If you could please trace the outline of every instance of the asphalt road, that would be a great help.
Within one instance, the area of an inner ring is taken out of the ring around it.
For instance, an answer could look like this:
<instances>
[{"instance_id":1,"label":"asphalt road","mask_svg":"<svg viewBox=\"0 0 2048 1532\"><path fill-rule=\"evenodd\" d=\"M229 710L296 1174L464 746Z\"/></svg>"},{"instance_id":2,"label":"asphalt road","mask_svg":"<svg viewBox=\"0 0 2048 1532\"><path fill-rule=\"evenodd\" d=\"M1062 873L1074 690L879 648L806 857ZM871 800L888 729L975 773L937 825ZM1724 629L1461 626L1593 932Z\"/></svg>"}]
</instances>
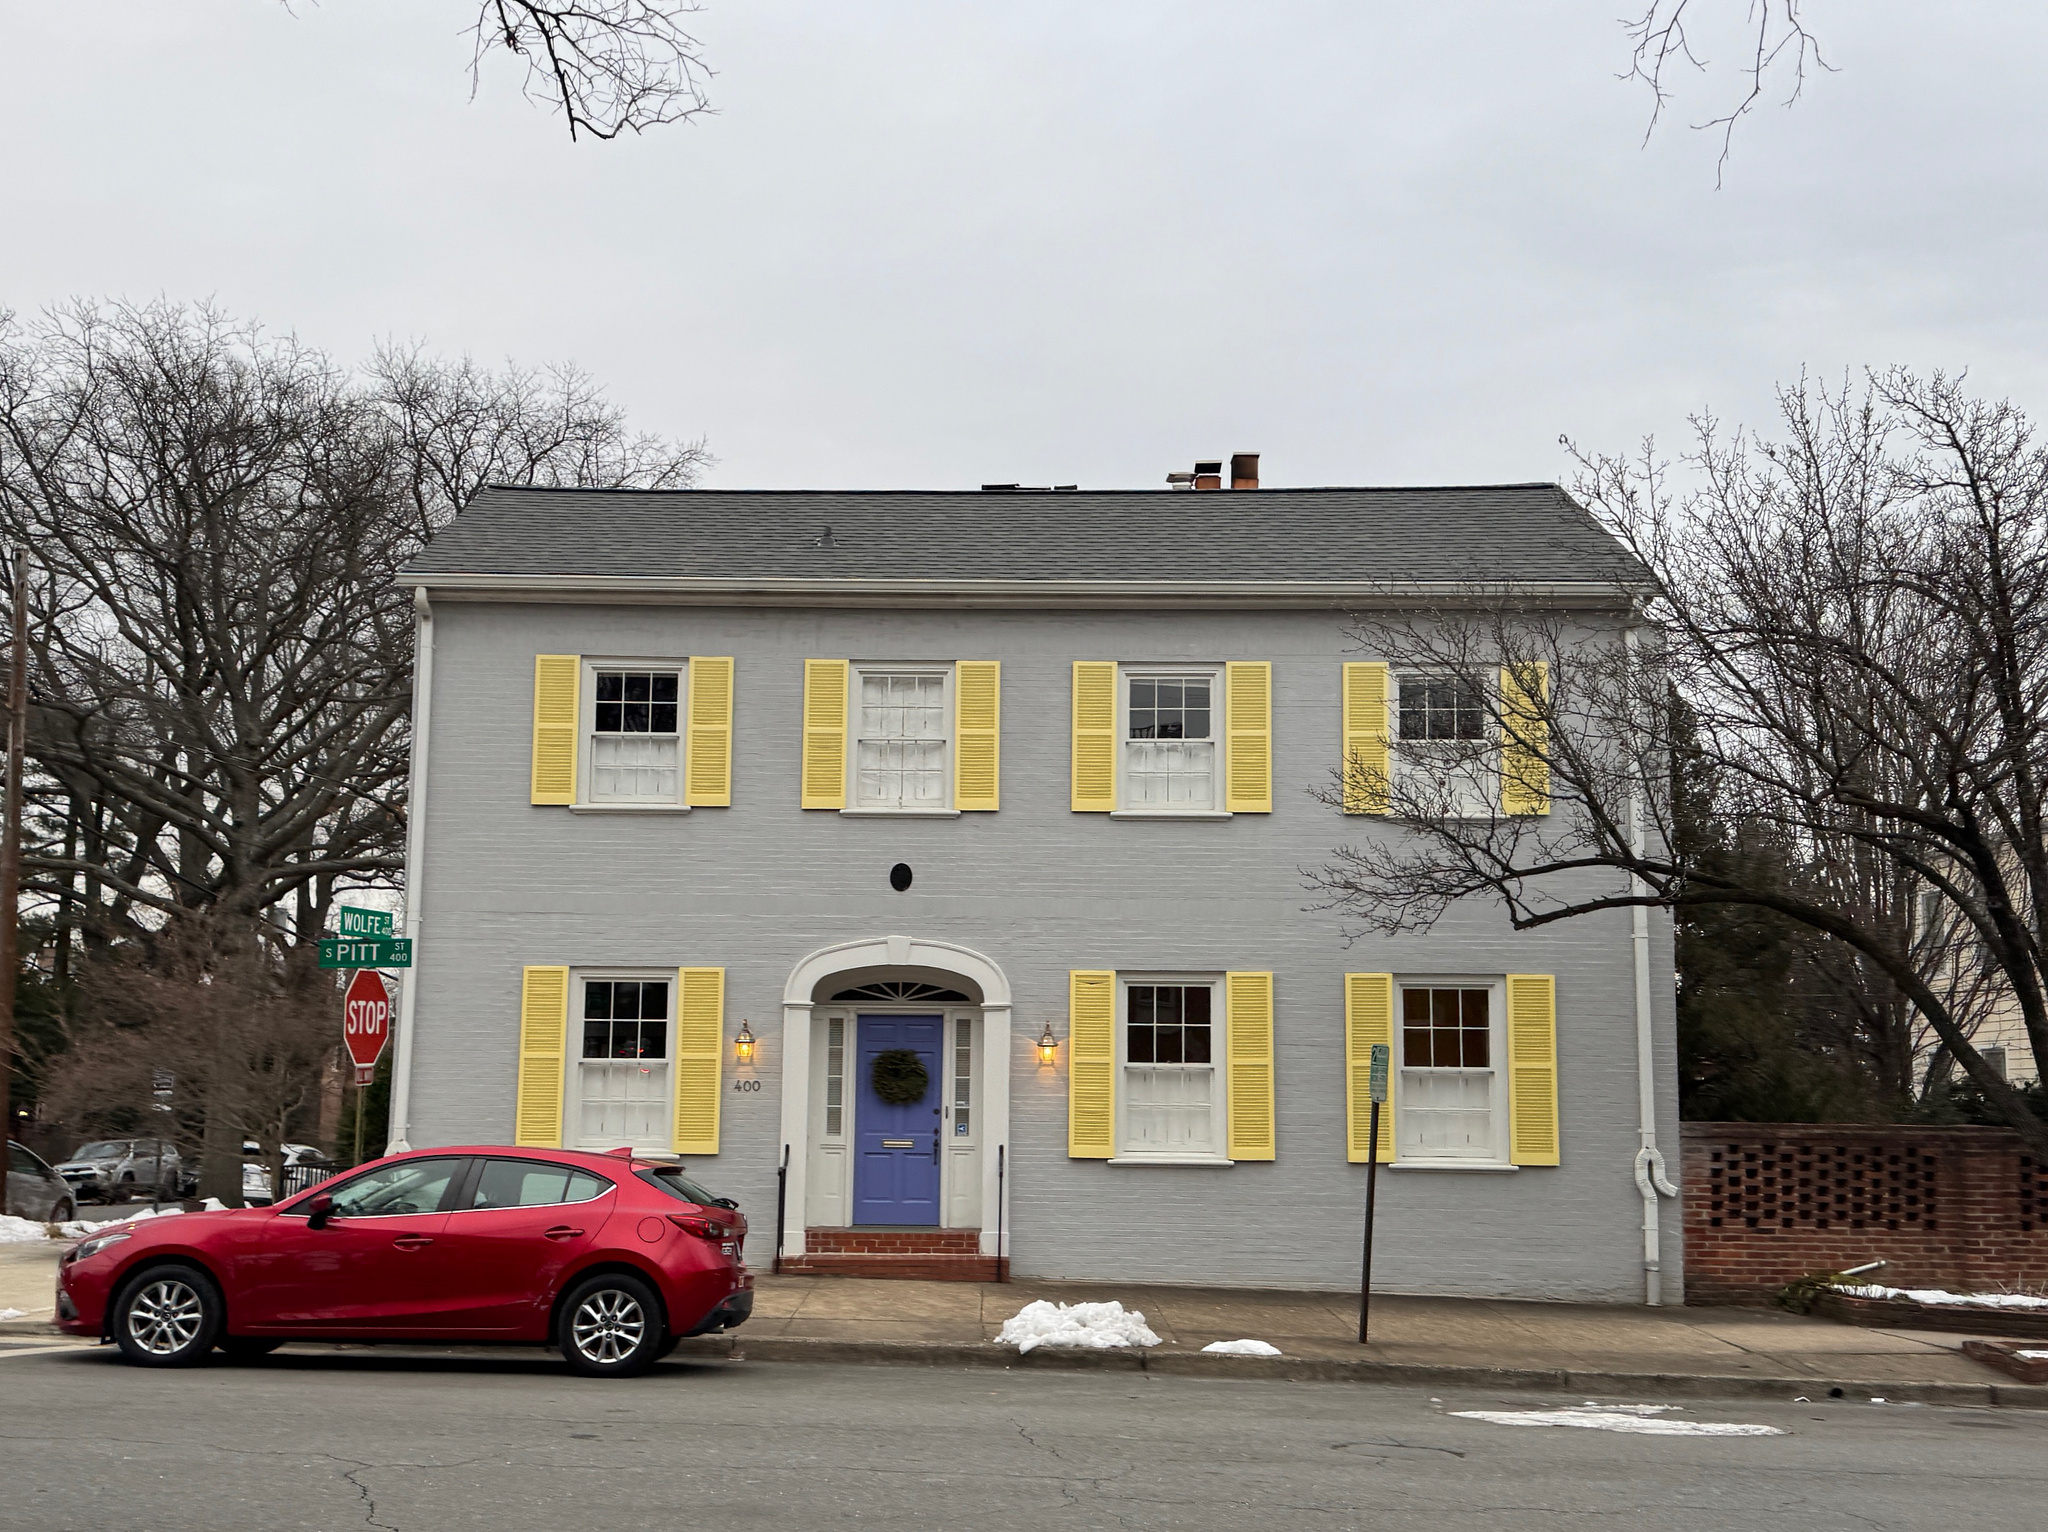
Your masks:
<instances>
[{"instance_id":1,"label":"asphalt road","mask_svg":"<svg viewBox=\"0 0 2048 1532\"><path fill-rule=\"evenodd\" d=\"M458 1357L302 1348L254 1364L165 1373L127 1368L108 1349L0 1350L0 1526L12 1532L201 1532L368 1528L404 1532L881 1526L950 1529L1370 1528L1382 1532L1585 1527L1750 1532L1760 1527L2037 1532L2048 1511L2048 1414L1856 1404L1694 1404L1674 1418L1775 1424L1790 1434L1765 1438L1667 1438L1495 1425L1452 1417L1451 1409L1525 1410L1578 1400L1159 1377L1122 1373L965 1371L669 1362L644 1379L613 1383L573 1378L543 1356Z\"/></svg>"}]
</instances>

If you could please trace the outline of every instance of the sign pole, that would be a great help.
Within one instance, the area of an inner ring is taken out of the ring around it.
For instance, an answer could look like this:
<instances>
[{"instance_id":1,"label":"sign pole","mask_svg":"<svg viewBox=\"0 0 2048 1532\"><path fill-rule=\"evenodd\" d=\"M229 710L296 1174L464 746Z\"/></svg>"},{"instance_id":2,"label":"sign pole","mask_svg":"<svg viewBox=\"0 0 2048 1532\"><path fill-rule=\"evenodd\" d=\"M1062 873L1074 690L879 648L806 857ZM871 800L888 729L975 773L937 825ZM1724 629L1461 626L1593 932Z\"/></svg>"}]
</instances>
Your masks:
<instances>
[{"instance_id":1,"label":"sign pole","mask_svg":"<svg viewBox=\"0 0 2048 1532\"><path fill-rule=\"evenodd\" d=\"M1364 1223L1358 1339L1361 1345L1367 1344L1368 1336L1374 1225L1376 1206L1376 1177L1379 1160L1379 1132L1381 1108L1386 1099L1390 1048L1383 1044L1376 1044L1371 1047L1369 1085L1370 1102L1368 1144L1368 1173Z\"/></svg>"}]
</instances>

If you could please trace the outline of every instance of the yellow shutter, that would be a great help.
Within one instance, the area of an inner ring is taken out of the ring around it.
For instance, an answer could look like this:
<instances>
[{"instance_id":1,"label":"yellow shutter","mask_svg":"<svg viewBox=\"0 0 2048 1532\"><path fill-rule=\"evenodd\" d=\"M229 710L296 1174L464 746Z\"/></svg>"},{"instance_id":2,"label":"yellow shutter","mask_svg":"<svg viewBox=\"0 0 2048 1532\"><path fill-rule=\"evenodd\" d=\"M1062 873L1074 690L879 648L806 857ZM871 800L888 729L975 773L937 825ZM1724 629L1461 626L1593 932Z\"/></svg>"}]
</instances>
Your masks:
<instances>
[{"instance_id":1,"label":"yellow shutter","mask_svg":"<svg viewBox=\"0 0 2048 1532\"><path fill-rule=\"evenodd\" d=\"M1072 810L1078 812L1107 812L1116 809L1116 705L1117 665L1113 662L1074 662L1072 685Z\"/></svg>"},{"instance_id":2,"label":"yellow shutter","mask_svg":"<svg viewBox=\"0 0 2048 1532\"><path fill-rule=\"evenodd\" d=\"M1548 975L1510 975L1506 978L1510 1116L1510 1159L1518 1166L1555 1166L1561 1163L1555 1021L1555 979Z\"/></svg>"},{"instance_id":3,"label":"yellow shutter","mask_svg":"<svg viewBox=\"0 0 2048 1532\"><path fill-rule=\"evenodd\" d=\"M805 661L803 719L801 808L841 810L845 805L845 790L850 671L849 660L813 659Z\"/></svg>"},{"instance_id":4,"label":"yellow shutter","mask_svg":"<svg viewBox=\"0 0 2048 1532\"><path fill-rule=\"evenodd\" d=\"M1226 975L1226 1031L1228 1156L1234 1160L1273 1160L1276 1156L1274 1073L1275 1068L1273 978L1271 972L1233 972Z\"/></svg>"},{"instance_id":5,"label":"yellow shutter","mask_svg":"<svg viewBox=\"0 0 2048 1532\"><path fill-rule=\"evenodd\" d=\"M531 778L531 801L535 804L566 805L575 803L578 735L578 693L581 659L575 655L536 655Z\"/></svg>"},{"instance_id":6,"label":"yellow shutter","mask_svg":"<svg viewBox=\"0 0 2048 1532\"><path fill-rule=\"evenodd\" d=\"M999 806L1000 662L958 661L955 668L955 809L962 811L994 811Z\"/></svg>"},{"instance_id":7,"label":"yellow shutter","mask_svg":"<svg viewBox=\"0 0 2048 1532\"><path fill-rule=\"evenodd\" d=\"M1388 814L1390 806L1389 753L1390 666L1381 662L1348 662L1343 665L1342 701L1343 771L1343 811L1348 814Z\"/></svg>"},{"instance_id":8,"label":"yellow shutter","mask_svg":"<svg viewBox=\"0 0 2048 1532\"><path fill-rule=\"evenodd\" d=\"M1550 813L1550 771L1547 756L1549 746L1547 718L1548 686L1547 662L1535 661L1500 669L1500 708L1503 730L1501 757L1502 780L1501 803L1503 812L1512 815L1541 815Z\"/></svg>"},{"instance_id":9,"label":"yellow shutter","mask_svg":"<svg viewBox=\"0 0 2048 1532\"><path fill-rule=\"evenodd\" d=\"M1227 752L1226 765L1226 807L1230 812L1265 813L1272 812L1272 783L1271 662L1232 662L1225 665Z\"/></svg>"},{"instance_id":10,"label":"yellow shutter","mask_svg":"<svg viewBox=\"0 0 2048 1532\"><path fill-rule=\"evenodd\" d=\"M1377 1043L1389 1047L1389 1078L1399 1063L1395 1057L1394 986L1392 974L1352 973L1346 975L1346 1054L1347 1160L1355 1164L1369 1161L1371 1047ZM1391 1163L1394 1158L1393 1104L1391 1099L1381 1107L1377 1156L1380 1163Z\"/></svg>"},{"instance_id":11,"label":"yellow shutter","mask_svg":"<svg viewBox=\"0 0 2048 1532\"><path fill-rule=\"evenodd\" d=\"M678 975L673 1054L675 1111L673 1148L679 1154L712 1155L719 1153L719 1116L722 1081L724 968L681 968Z\"/></svg>"},{"instance_id":12,"label":"yellow shutter","mask_svg":"<svg viewBox=\"0 0 2048 1532\"><path fill-rule=\"evenodd\" d=\"M688 723L685 803L694 806L731 806L731 784L734 665L732 657L691 657L688 672Z\"/></svg>"},{"instance_id":13,"label":"yellow shutter","mask_svg":"<svg viewBox=\"0 0 2048 1532\"><path fill-rule=\"evenodd\" d=\"M1116 978L1114 971L1070 971L1070 1009L1068 1039L1069 1110L1069 1156L1077 1158L1110 1158L1114 1151L1115 994Z\"/></svg>"},{"instance_id":14,"label":"yellow shutter","mask_svg":"<svg viewBox=\"0 0 2048 1532\"><path fill-rule=\"evenodd\" d=\"M569 981L569 969L561 966L527 966L523 970L514 1142L520 1146L555 1148L561 1145Z\"/></svg>"}]
</instances>

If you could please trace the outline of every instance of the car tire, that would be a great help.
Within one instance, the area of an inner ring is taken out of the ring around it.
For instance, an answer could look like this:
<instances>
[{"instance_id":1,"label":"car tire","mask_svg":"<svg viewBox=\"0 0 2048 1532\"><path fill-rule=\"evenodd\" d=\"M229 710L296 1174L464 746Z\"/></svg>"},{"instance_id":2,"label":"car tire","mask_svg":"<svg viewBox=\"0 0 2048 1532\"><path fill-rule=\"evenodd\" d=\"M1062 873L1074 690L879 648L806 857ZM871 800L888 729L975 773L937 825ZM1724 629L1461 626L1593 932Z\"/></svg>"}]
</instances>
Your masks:
<instances>
[{"instance_id":1,"label":"car tire","mask_svg":"<svg viewBox=\"0 0 2048 1532\"><path fill-rule=\"evenodd\" d=\"M52 1209L50 1221L59 1224L73 1220L76 1216L76 1208L74 1204L67 1200L58 1202Z\"/></svg>"},{"instance_id":2,"label":"car tire","mask_svg":"<svg viewBox=\"0 0 2048 1532\"><path fill-rule=\"evenodd\" d=\"M259 1359L273 1352L285 1343L282 1338L223 1336L217 1342L218 1348L230 1362L247 1362Z\"/></svg>"},{"instance_id":3,"label":"car tire","mask_svg":"<svg viewBox=\"0 0 2048 1532\"><path fill-rule=\"evenodd\" d=\"M644 1373L658 1360L664 1336L664 1322L660 1302L650 1285L639 1277L623 1274L599 1274L575 1284L560 1309L559 1346L571 1370L590 1377L634 1376Z\"/></svg>"},{"instance_id":4,"label":"car tire","mask_svg":"<svg viewBox=\"0 0 2048 1532\"><path fill-rule=\"evenodd\" d=\"M183 1263L150 1267L125 1284L112 1308L110 1326L117 1345L130 1363L153 1367L193 1366L205 1360L221 1336L224 1314L222 1301L212 1280L198 1268Z\"/></svg>"}]
</instances>

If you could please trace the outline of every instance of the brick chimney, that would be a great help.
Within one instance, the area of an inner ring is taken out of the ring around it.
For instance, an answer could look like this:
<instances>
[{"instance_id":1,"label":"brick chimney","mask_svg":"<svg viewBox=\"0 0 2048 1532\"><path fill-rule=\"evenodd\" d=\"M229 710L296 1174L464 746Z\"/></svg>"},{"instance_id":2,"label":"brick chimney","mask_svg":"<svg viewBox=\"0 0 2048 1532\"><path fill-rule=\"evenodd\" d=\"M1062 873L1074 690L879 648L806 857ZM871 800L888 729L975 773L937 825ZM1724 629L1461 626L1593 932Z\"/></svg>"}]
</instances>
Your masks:
<instances>
[{"instance_id":1,"label":"brick chimney","mask_svg":"<svg viewBox=\"0 0 2048 1532\"><path fill-rule=\"evenodd\" d=\"M1222 488L1222 471L1223 465L1221 460L1203 460L1196 462L1194 470L1194 486L1196 490L1217 490Z\"/></svg>"},{"instance_id":2,"label":"brick chimney","mask_svg":"<svg viewBox=\"0 0 2048 1532\"><path fill-rule=\"evenodd\" d=\"M1259 464L1259 453L1235 453L1230 460L1230 488L1234 490L1256 490L1259 486L1258 468Z\"/></svg>"}]
</instances>

